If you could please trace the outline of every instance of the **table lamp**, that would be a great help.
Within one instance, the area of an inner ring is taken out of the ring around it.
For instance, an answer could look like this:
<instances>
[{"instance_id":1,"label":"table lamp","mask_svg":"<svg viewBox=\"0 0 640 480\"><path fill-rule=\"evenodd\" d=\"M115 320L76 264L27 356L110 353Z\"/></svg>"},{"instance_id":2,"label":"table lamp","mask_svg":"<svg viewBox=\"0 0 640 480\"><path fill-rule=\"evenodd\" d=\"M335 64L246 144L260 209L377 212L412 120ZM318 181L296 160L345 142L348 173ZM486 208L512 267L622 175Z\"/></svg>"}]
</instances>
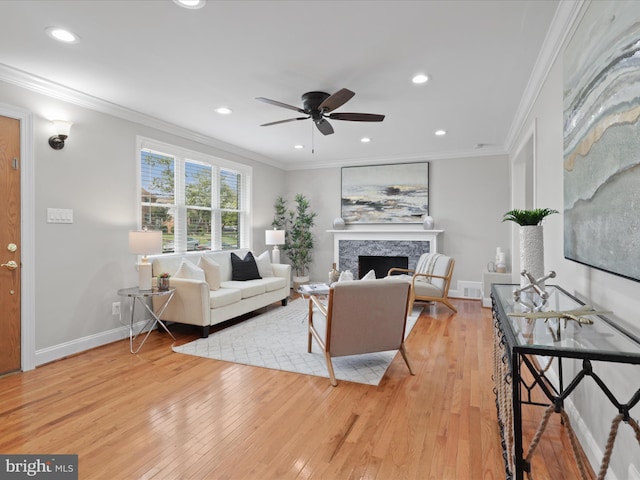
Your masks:
<instances>
[{"instance_id":1,"label":"table lamp","mask_svg":"<svg viewBox=\"0 0 640 480\"><path fill-rule=\"evenodd\" d=\"M285 243L285 230L265 230L265 244L274 246L272 254L272 263L276 264L280 264L280 251L277 245L281 245Z\"/></svg>"},{"instance_id":2,"label":"table lamp","mask_svg":"<svg viewBox=\"0 0 640 480\"><path fill-rule=\"evenodd\" d=\"M140 230L142 231L129 231L129 252L133 254L143 255L137 266L139 275L138 286L139 290L151 290L152 286L152 266L148 260L147 255L152 254L157 254L162 252L162 231Z\"/></svg>"}]
</instances>

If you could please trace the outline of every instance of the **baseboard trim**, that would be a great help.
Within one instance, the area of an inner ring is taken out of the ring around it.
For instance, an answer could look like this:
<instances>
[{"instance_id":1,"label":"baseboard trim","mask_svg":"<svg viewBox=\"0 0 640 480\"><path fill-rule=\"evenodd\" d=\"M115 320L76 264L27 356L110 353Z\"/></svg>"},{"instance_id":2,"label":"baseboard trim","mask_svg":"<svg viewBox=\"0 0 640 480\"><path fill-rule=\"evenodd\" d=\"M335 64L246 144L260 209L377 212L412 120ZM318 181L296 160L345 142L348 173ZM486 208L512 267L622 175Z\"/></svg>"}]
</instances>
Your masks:
<instances>
[{"instance_id":1,"label":"baseboard trim","mask_svg":"<svg viewBox=\"0 0 640 480\"><path fill-rule=\"evenodd\" d=\"M124 339L129 336L129 326L122 326L114 329L74 340L35 351L35 363L36 367L88 350ZM136 331L144 326L145 321L141 321L133 325Z\"/></svg>"}]
</instances>

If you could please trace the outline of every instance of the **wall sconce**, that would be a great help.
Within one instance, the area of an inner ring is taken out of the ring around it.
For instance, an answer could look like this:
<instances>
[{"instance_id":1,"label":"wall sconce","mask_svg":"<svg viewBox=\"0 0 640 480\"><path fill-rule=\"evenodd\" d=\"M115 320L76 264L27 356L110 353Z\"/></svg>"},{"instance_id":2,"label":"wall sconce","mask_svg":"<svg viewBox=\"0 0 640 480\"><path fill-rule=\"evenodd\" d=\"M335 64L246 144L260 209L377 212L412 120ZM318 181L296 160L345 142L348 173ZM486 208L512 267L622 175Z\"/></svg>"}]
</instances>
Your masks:
<instances>
[{"instance_id":1,"label":"wall sconce","mask_svg":"<svg viewBox=\"0 0 640 480\"><path fill-rule=\"evenodd\" d=\"M59 150L65 147L65 141L68 137L72 123L67 121L59 120L53 120L54 129L57 134L52 136L49 139L49 145L55 150Z\"/></svg>"},{"instance_id":2,"label":"wall sconce","mask_svg":"<svg viewBox=\"0 0 640 480\"><path fill-rule=\"evenodd\" d=\"M285 230L265 230L265 244L274 246L272 254L272 263L276 264L280 264L280 253L278 245L283 245L285 242Z\"/></svg>"}]
</instances>

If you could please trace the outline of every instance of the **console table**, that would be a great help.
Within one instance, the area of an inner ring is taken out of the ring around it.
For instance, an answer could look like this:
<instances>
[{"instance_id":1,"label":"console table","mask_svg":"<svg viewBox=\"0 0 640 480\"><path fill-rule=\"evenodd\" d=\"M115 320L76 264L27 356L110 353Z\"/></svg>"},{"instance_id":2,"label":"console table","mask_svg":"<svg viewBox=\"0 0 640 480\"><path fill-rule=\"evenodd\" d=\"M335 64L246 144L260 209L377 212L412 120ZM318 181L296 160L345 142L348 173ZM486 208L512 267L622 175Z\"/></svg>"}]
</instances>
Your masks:
<instances>
[{"instance_id":1,"label":"console table","mask_svg":"<svg viewBox=\"0 0 640 480\"><path fill-rule=\"evenodd\" d=\"M616 398L607 385L607 380L596 373L597 362L604 362L640 365L640 339L602 315L583 315L579 313L563 318L527 318L519 316L529 310L515 301L513 293L520 285L494 284L491 292L494 323L494 377L498 418L502 436L507 479L523 480L525 472L531 472L531 459L538 443L542 439L549 416L553 413L560 414L576 449L577 442L564 407L564 402L581 382L591 378L603 393L602 398L610 401L619 413L612 420L611 432L614 438L620 421L629 424L640 439L640 427L628 413L640 400L640 373L633 376L639 387L626 403ZM525 456L522 435L522 404L538 405L546 408L539 428ZM585 307L583 303L557 286L547 286L548 302L541 312L568 312ZM605 450L598 478L604 478L613 446L610 440ZM544 403L534 401L532 393L535 388L546 396ZM563 373L563 362L577 362L575 369L567 369ZM586 475L579 455L574 456L584 479ZM548 373L549 366L554 366L557 377L553 382Z\"/></svg>"}]
</instances>

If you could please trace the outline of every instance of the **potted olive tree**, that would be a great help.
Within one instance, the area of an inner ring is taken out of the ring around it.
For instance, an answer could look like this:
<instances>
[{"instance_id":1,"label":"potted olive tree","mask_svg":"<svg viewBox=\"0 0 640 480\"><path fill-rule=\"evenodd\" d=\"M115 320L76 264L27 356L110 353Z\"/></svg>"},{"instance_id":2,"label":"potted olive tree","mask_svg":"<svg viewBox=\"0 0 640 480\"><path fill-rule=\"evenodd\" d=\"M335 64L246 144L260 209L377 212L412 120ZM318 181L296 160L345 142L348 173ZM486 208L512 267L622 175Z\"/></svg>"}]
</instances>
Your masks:
<instances>
[{"instance_id":1,"label":"potted olive tree","mask_svg":"<svg viewBox=\"0 0 640 480\"><path fill-rule=\"evenodd\" d=\"M311 211L309 200L302 194L296 194L295 199L296 205L294 209L287 209L286 200L282 197L278 197L275 206L276 213L272 224L274 228L285 230L285 243L282 248L285 254L290 261L294 272L294 289L309 281L308 269L312 261L312 253L314 245L312 230L315 224L314 220L317 214Z\"/></svg>"},{"instance_id":2,"label":"potted olive tree","mask_svg":"<svg viewBox=\"0 0 640 480\"><path fill-rule=\"evenodd\" d=\"M544 276L544 256L543 229L542 222L545 217L552 214L559 213L557 210L546 208L527 210L514 209L504 214L503 221L511 221L520 225L520 270L527 270L534 278L538 279ZM528 282L521 276L521 287Z\"/></svg>"}]
</instances>

